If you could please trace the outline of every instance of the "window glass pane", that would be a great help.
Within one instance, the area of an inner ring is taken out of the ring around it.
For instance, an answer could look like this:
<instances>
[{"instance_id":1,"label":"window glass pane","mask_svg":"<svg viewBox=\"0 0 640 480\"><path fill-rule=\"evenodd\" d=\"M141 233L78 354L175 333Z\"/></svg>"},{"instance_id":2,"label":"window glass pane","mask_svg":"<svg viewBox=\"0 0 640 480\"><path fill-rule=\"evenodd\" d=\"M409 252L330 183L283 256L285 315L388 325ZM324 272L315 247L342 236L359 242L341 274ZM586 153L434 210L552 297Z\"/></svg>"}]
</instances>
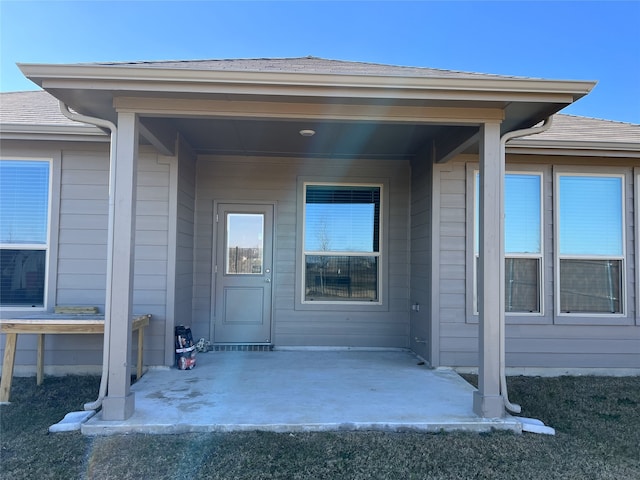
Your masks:
<instances>
[{"instance_id":1,"label":"window glass pane","mask_svg":"<svg viewBox=\"0 0 640 480\"><path fill-rule=\"evenodd\" d=\"M305 208L305 225L304 250L310 252L379 252L380 187L349 187L308 185L306 189Z\"/></svg>"},{"instance_id":2,"label":"window glass pane","mask_svg":"<svg viewBox=\"0 0 640 480\"><path fill-rule=\"evenodd\" d=\"M378 301L378 257L372 256L343 256L305 255L305 300L310 301L318 300L327 301L357 300L362 301Z\"/></svg>"},{"instance_id":3,"label":"window glass pane","mask_svg":"<svg viewBox=\"0 0 640 480\"><path fill-rule=\"evenodd\" d=\"M536 258L505 258L505 312L510 313L540 313L540 260ZM479 271L479 260L477 254L474 259L474 264L476 272L476 286L479 285L478 281ZM476 295L474 309L478 313L477 294Z\"/></svg>"},{"instance_id":4,"label":"window glass pane","mask_svg":"<svg viewBox=\"0 0 640 480\"><path fill-rule=\"evenodd\" d=\"M563 313L622 313L621 295L622 289L622 260L560 259L560 308Z\"/></svg>"},{"instance_id":5,"label":"window glass pane","mask_svg":"<svg viewBox=\"0 0 640 480\"><path fill-rule=\"evenodd\" d=\"M623 254L622 235L622 178L616 177L560 176L559 181L560 202L559 223L559 244L560 254L567 255L606 255L619 256Z\"/></svg>"},{"instance_id":6,"label":"window glass pane","mask_svg":"<svg viewBox=\"0 0 640 480\"><path fill-rule=\"evenodd\" d=\"M26 250L0 249L0 303L4 306L30 306L41 307L44 303L45 266L46 256L46 250Z\"/></svg>"},{"instance_id":7,"label":"window glass pane","mask_svg":"<svg viewBox=\"0 0 640 480\"><path fill-rule=\"evenodd\" d=\"M541 213L540 183L541 179L540 175L508 174L505 177L505 190L504 194L505 214L504 226L505 230L505 253L541 253L541 225L540 221ZM479 251L479 173L476 173L475 183L474 234L475 253Z\"/></svg>"},{"instance_id":8,"label":"window glass pane","mask_svg":"<svg viewBox=\"0 0 640 480\"><path fill-rule=\"evenodd\" d=\"M539 272L539 260L528 258L505 258L505 312L533 313L540 312L540 300L539 287L540 283Z\"/></svg>"},{"instance_id":9,"label":"window glass pane","mask_svg":"<svg viewBox=\"0 0 640 480\"><path fill-rule=\"evenodd\" d=\"M49 161L24 161L2 160L0 164L0 243L11 244L47 244L49 183Z\"/></svg>"},{"instance_id":10,"label":"window glass pane","mask_svg":"<svg viewBox=\"0 0 640 480\"><path fill-rule=\"evenodd\" d=\"M505 253L541 253L541 239L540 210L541 206L540 191L540 175L507 174L505 178Z\"/></svg>"},{"instance_id":11,"label":"window glass pane","mask_svg":"<svg viewBox=\"0 0 640 480\"><path fill-rule=\"evenodd\" d=\"M262 274L263 268L263 250L264 228L264 219L262 214L249 214L229 213L227 216L226 226L227 230L226 240L227 250L225 270L225 274Z\"/></svg>"}]
</instances>

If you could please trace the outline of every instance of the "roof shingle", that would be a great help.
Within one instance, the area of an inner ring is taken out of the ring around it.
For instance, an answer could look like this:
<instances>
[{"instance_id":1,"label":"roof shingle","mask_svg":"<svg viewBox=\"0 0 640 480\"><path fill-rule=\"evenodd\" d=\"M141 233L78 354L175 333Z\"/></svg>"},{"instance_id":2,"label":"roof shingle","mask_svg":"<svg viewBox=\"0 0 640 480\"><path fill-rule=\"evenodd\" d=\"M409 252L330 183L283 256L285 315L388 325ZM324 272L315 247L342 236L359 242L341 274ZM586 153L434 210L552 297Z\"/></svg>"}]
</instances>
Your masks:
<instances>
[{"instance_id":1,"label":"roof shingle","mask_svg":"<svg viewBox=\"0 0 640 480\"><path fill-rule=\"evenodd\" d=\"M586 142L633 143L640 143L640 125L586 117L562 114L556 114L553 118L553 123L551 128L545 132L539 134L523 137L521 139L543 141Z\"/></svg>"},{"instance_id":2,"label":"roof shingle","mask_svg":"<svg viewBox=\"0 0 640 480\"><path fill-rule=\"evenodd\" d=\"M62 125L77 126L79 122L75 122L67 118L60 112L58 100L47 92L43 91L26 91L22 92L4 92L0 94L0 124L29 125L37 125L46 126L53 125L58 126Z\"/></svg>"},{"instance_id":3,"label":"roof shingle","mask_svg":"<svg viewBox=\"0 0 640 480\"><path fill-rule=\"evenodd\" d=\"M398 66L364 62L358 62L326 59L310 56L293 58L221 59L203 60L116 62L108 62L81 64L103 66L160 68L194 70L225 71L298 73L378 76L475 79L480 78L526 78L522 77L489 74L419 67Z\"/></svg>"}]
</instances>

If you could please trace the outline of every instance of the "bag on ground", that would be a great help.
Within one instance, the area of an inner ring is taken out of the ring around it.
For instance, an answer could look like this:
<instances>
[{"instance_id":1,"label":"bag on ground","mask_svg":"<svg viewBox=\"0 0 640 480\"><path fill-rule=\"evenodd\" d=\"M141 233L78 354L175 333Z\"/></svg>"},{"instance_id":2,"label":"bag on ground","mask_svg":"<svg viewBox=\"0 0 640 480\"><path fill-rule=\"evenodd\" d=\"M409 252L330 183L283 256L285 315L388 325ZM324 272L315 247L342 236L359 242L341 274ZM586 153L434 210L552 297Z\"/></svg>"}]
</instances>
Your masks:
<instances>
[{"instance_id":1,"label":"bag on ground","mask_svg":"<svg viewBox=\"0 0 640 480\"><path fill-rule=\"evenodd\" d=\"M196 362L196 346L194 343L191 328L180 325L175 327L175 353L176 367L181 370L194 369Z\"/></svg>"}]
</instances>

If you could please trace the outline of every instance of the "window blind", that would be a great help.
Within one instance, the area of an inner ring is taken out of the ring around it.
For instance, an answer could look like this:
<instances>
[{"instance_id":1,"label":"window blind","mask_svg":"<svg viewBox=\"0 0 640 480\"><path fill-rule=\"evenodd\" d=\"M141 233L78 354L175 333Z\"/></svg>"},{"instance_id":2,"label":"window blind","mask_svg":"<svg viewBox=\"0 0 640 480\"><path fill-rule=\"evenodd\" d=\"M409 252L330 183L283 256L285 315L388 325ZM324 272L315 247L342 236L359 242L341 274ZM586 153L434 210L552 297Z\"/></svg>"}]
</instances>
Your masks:
<instances>
[{"instance_id":1,"label":"window blind","mask_svg":"<svg viewBox=\"0 0 640 480\"><path fill-rule=\"evenodd\" d=\"M6 244L47 244L49 183L49 161L25 161L3 160L0 163L0 242Z\"/></svg>"},{"instance_id":2,"label":"window blind","mask_svg":"<svg viewBox=\"0 0 640 480\"><path fill-rule=\"evenodd\" d=\"M379 252L380 192L380 187L327 186L315 185L308 185L306 189L305 204L305 251L321 251L334 252L338 251L359 252Z\"/></svg>"},{"instance_id":3,"label":"window blind","mask_svg":"<svg viewBox=\"0 0 640 480\"><path fill-rule=\"evenodd\" d=\"M621 256L623 251L622 238L622 178L616 177L561 176L559 180L560 184L559 191L560 195L559 214L559 238L560 254L567 255L600 255Z\"/></svg>"}]
</instances>

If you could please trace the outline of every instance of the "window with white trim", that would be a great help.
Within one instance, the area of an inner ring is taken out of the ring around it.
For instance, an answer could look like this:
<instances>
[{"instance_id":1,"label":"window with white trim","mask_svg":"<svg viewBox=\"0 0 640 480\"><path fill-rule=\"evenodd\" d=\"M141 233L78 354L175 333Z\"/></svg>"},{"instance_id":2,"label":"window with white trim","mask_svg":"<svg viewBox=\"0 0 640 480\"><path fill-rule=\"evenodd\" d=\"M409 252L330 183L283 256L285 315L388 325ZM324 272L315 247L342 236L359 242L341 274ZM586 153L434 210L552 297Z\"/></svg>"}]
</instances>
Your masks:
<instances>
[{"instance_id":1,"label":"window with white trim","mask_svg":"<svg viewBox=\"0 0 640 480\"><path fill-rule=\"evenodd\" d=\"M357 302L380 303L380 264L381 185L345 185L305 183L304 188L303 287L303 303L316 303Z\"/></svg>"},{"instance_id":2,"label":"window with white trim","mask_svg":"<svg viewBox=\"0 0 640 480\"><path fill-rule=\"evenodd\" d=\"M2 159L0 163L0 304L4 307L43 307L45 299L45 286L48 246L51 163L47 160L24 160Z\"/></svg>"},{"instance_id":3,"label":"window with white trim","mask_svg":"<svg viewBox=\"0 0 640 480\"><path fill-rule=\"evenodd\" d=\"M624 314L624 196L623 175L597 175L558 174L556 190L557 206L556 230L558 258L558 308L560 314Z\"/></svg>"},{"instance_id":4,"label":"window with white trim","mask_svg":"<svg viewBox=\"0 0 640 480\"><path fill-rule=\"evenodd\" d=\"M505 240L505 312L517 314L542 313L541 293L542 261L542 173L506 173L504 185L504 202L505 216L504 220ZM477 293L479 262L479 172L475 172L474 257L475 280L474 287L474 312L478 312Z\"/></svg>"}]
</instances>

